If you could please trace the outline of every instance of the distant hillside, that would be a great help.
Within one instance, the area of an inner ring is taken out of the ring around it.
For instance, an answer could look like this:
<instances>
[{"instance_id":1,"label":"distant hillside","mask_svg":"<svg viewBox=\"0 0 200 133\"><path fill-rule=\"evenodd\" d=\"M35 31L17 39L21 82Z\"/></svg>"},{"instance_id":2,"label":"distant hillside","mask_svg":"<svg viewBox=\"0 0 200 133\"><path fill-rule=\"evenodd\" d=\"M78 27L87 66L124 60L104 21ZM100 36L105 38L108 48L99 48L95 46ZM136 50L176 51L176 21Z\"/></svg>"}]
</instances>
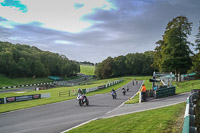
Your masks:
<instances>
[{"instance_id":1,"label":"distant hillside","mask_svg":"<svg viewBox=\"0 0 200 133\"><path fill-rule=\"evenodd\" d=\"M57 54L58 53L54 53L47 51L43 51L33 46L17 44L13 44L8 42L1 42L0 40L0 73L4 74L10 77L45 77L50 75L55 76L64 76L66 77L75 75L80 72L80 68L79 64L74 61L69 60L66 56Z\"/></svg>"},{"instance_id":2,"label":"distant hillside","mask_svg":"<svg viewBox=\"0 0 200 133\"><path fill-rule=\"evenodd\" d=\"M81 74L90 75L96 75L94 74L95 68L95 66L89 65L80 65L80 72Z\"/></svg>"}]
</instances>

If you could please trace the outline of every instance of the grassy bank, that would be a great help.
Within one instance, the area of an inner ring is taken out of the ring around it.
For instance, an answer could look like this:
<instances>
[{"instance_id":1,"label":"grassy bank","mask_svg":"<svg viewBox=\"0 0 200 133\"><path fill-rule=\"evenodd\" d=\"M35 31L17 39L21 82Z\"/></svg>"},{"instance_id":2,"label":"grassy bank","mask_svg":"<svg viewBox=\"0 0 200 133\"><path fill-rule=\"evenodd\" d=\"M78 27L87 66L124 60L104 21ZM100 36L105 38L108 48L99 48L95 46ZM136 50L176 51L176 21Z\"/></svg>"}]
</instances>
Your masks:
<instances>
[{"instance_id":1,"label":"grassy bank","mask_svg":"<svg viewBox=\"0 0 200 133\"><path fill-rule=\"evenodd\" d=\"M78 88L84 89L89 88L90 88L106 84L113 81L122 78L112 78L114 79L109 79L103 80L93 81L93 84L80 86L68 87L62 87L45 90L36 91L20 93L12 92L4 93L0 93L0 98L7 97L17 96L26 95L39 94L46 93L50 93L50 98L39 99L35 100L19 102L4 104L0 104L0 112L5 112L20 109L36 106L41 105L58 102L67 100L74 99L77 97L75 96ZM102 89L98 91L92 92L87 94L87 96L90 96L96 94L100 94L110 92L112 88L118 89L119 88L131 81L133 79L130 77L126 77L123 82L120 83L104 89ZM72 92L72 96L67 96L59 97L59 92L66 92L70 90Z\"/></svg>"},{"instance_id":2,"label":"grassy bank","mask_svg":"<svg viewBox=\"0 0 200 133\"><path fill-rule=\"evenodd\" d=\"M178 94L191 91L193 89L200 89L200 80L191 80L191 81L177 82L173 82L172 84L176 86L176 94Z\"/></svg>"},{"instance_id":3,"label":"grassy bank","mask_svg":"<svg viewBox=\"0 0 200 133\"><path fill-rule=\"evenodd\" d=\"M36 83L41 83L50 82L53 81L47 78L10 78L2 74L0 74L0 87L12 86L21 85Z\"/></svg>"},{"instance_id":4,"label":"grassy bank","mask_svg":"<svg viewBox=\"0 0 200 133\"><path fill-rule=\"evenodd\" d=\"M81 74L90 75L96 75L94 74L95 68L95 67L90 65L80 65L80 72Z\"/></svg>"},{"instance_id":5,"label":"grassy bank","mask_svg":"<svg viewBox=\"0 0 200 133\"><path fill-rule=\"evenodd\" d=\"M78 133L81 131L82 133L86 133L90 132L95 133L101 133L105 132L114 133L151 133L149 132L157 133L172 132L177 133L181 133L182 128L183 120L182 114L184 114L185 107L185 103L175 105L171 106L152 110L136 113L120 116L111 118L96 120L82 126L74 129L68 132L69 133Z\"/></svg>"}]
</instances>

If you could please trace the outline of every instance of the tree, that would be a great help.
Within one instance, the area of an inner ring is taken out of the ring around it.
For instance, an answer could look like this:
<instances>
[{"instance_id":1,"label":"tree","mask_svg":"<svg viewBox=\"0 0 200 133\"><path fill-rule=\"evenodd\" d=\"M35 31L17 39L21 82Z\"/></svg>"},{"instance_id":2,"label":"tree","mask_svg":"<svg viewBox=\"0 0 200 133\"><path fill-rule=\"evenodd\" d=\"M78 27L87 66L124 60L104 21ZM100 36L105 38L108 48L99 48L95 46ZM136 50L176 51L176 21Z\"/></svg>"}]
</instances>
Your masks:
<instances>
[{"instance_id":1,"label":"tree","mask_svg":"<svg viewBox=\"0 0 200 133\"><path fill-rule=\"evenodd\" d=\"M102 68L104 69L101 70L102 78L104 79L112 77L113 62L113 58L109 57L107 59L102 62Z\"/></svg>"},{"instance_id":2,"label":"tree","mask_svg":"<svg viewBox=\"0 0 200 133\"><path fill-rule=\"evenodd\" d=\"M190 72L200 72L200 21L199 24L198 33L197 33L195 42L196 44L196 50L198 50L198 54L197 52L196 55L193 56L193 64L191 69Z\"/></svg>"},{"instance_id":3,"label":"tree","mask_svg":"<svg viewBox=\"0 0 200 133\"><path fill-rule=\"evenodd\" d=\"M184 16L178 16L168 23L163 38L164 43L161 47L161 60L160 65L161 71L168 72L173 71L171 72L175 72L176 76L178 74L178 80L179 82L181 80L180 75L181 77L181 73L185 73L190 68L192 63L191 60L190 54L192 53L189 47L189 46L191 43L187 41L187 37L191 34L192 27L192 23L188 21L188 18Z\"/></svg>"},{"instance_id":4,"label":"tree","mask_svg":"<svg viewBox=\"0 0 200 133\"><path fill-rule=\"evenodd\" d=\"M119 76L121 76L126 75L127 71L126 64L125 65L126 57L124 56L117 56L119 57L115 57L113 60L113 66L112 75L116 77Z\"/></svg>"},{"instance_id":5,"label":"tree","mask_svg":"<svg viewBox=\"0 0 200 133\"><path fill-rule=\"evenodd\" d=\"M156 46L155 51L154 58L152 66L156 69L161 70L161 65L162 57L161 53L162 49L164 46L164 41L162 40L160 40L155 43L159 46Z\"/></svg>"},{"instance_id":6,"label":"tree","mask_svg":"<svg viewBox=\"0 0 200 133\"><path fill-rule=\"evenodd\" d=\"M198 33L197 33L195 42L196 44L196 50L199 50L199 54L200 52L200 21L199 24Z\"/></svg>"}]
</instances>

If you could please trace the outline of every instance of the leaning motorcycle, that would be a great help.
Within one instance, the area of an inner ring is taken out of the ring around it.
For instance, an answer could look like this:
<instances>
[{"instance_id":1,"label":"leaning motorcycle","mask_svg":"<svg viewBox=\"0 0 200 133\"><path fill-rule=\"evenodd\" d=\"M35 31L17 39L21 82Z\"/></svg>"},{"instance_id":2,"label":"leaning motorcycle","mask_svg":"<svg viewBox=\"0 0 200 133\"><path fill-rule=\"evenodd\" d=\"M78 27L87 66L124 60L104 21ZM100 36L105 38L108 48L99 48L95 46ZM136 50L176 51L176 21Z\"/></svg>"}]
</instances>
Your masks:
<instances>
[{"instance_id":1,"label":"leaning motorcycle","mask_svg":"<svg viewBox=\"0 0 200 133\"><path fill-rule=\"evenodd\" d=\"M114 100L115 98L116 100L117 96L116 92L112 91L111 93Z\"/></svg>"},{"instance_id":2,"label":"leaning motorcycle","mask_svg":"<svg viewBox=\"0 0 200 133\"><path fill-rule=\"evenodd\" d=\"M89 101L85 95L80 95L78 96L77 97L78 102L79 100L79 105L82 106L85 104L88 106L89 105Z\"/></svg>"},{"instance_id":3,"label":"leaning motorcycle","mask_svg":"<svg viewBox=\"0 0 200 133\"><path fill-rule=\"evenodd\" d=\"M126 90L124 90L126 89L122 90L123 95L127 94L126 93Z\"/></svg>"}]
</instances>

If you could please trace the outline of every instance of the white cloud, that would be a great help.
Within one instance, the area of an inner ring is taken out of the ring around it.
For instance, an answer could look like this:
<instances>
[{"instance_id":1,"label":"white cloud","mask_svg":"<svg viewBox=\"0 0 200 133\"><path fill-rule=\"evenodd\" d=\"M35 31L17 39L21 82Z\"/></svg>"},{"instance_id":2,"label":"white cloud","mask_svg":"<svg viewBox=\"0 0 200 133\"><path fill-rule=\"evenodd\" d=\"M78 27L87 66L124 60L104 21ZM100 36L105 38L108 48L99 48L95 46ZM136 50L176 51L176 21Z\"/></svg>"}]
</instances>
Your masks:
<instances>
[{"instance_id":1,"label":"white cloud","mask_svg":"<svg viewBox=\"0 0 200 133\"><path fill-rule=\"evenodd\" d=\"M104 8L106 10L110 9L112 5L105 0L100 0L96 1L92 0L44 0L21 0L21 3L27 6L28 10L28 12L24 13L12 9L12 8L0 6L0 16L1 16L17 23L28 23L33 21L37 21L43 23L43 27L50 28L63 31L74 32L79 32L86 28L87 28L92 25L92 23L88 21L84 21L80 18L84 15L94 13L94 9L100 8ZM77 10L74 6L75 3L81 3L85 5L81 8Z\"/></svg>"}]
</instances>

